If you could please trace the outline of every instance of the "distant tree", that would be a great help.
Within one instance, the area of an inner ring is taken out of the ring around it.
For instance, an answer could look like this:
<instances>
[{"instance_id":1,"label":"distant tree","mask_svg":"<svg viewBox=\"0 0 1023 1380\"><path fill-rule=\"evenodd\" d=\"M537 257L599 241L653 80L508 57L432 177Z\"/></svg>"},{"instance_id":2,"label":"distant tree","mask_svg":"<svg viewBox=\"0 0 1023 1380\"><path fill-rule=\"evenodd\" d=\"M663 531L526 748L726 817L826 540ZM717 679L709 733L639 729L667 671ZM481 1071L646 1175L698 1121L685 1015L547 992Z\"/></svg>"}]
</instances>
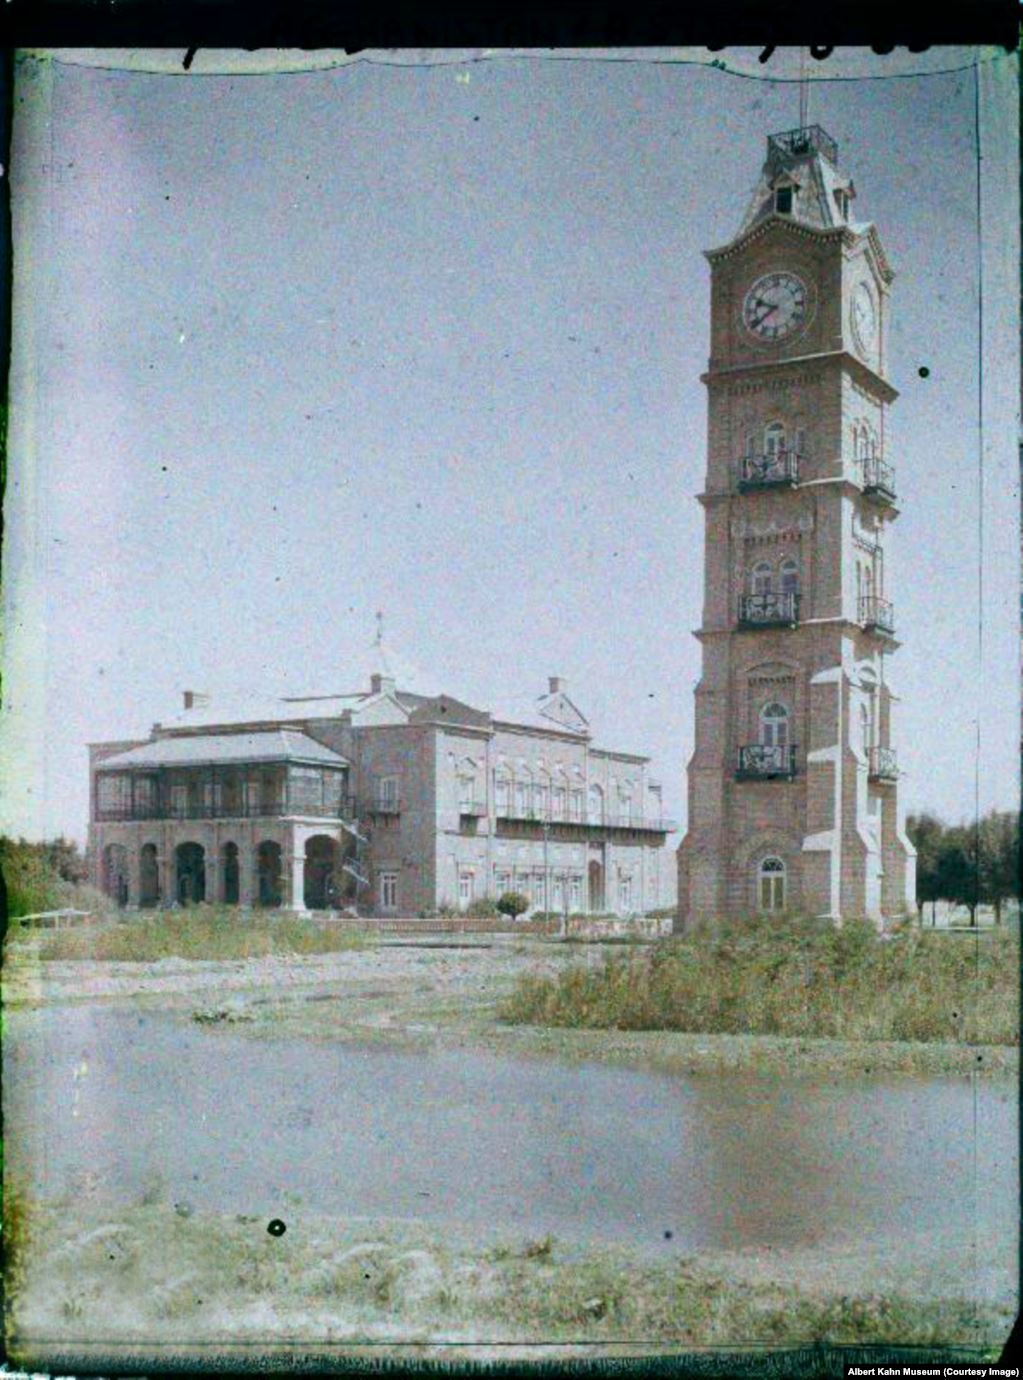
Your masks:
<instances>
[{"instance_id":1,"label":"distant tree","mask_svg":"<svg viewBox=\"0 0 1023 1380\"><path fill-rule=\"evenodd\" d=\"M499 912L510 917L513 921L529 909L530 901L528 897L522 893L511 891L502 894L497 901L496 905Z\"/></svg>"},{"instance_id":2,"label":"distant tree","mask_svg":"<svg viewBox=\"0 0 1023 1380\"><path fill-rule=\"evenodd\" d=\"M916 897L918 909L922 913L924 904L929 901L932 905L932 925L934 921L937 899L942 899L939 887L939 860L946 830L944 824L934 815L925 812L918 815L909 816L906 823L907 833L917 851L916 870Z\"/></svg>"},{"instance_id":3,"label":"distant tree","mask_svg":"<svg viewBox=\"0 0 1023 1380\"><path fill-rule=\"evenodd\" d=\"M979 899L976 839L977 831L973 826L966 825L953 827L945 830L938 858L936 890L939 897L958 905L965 905L969 910L971 926L976 924L976 912Z\"/></svg>"},{"instance_id":4,"label":"distant tree","mask_svg":"<svg viewBox=\"0 0 1023 1380\"><path fill-rule=\"evenodd\" d=\"M978 830L979 899L993 907L996 925L1000 922L1003 903L1019 895L1020 848L1019 817L1015 812L992 811L980 821Z\"/></svg>"}]
</instances>

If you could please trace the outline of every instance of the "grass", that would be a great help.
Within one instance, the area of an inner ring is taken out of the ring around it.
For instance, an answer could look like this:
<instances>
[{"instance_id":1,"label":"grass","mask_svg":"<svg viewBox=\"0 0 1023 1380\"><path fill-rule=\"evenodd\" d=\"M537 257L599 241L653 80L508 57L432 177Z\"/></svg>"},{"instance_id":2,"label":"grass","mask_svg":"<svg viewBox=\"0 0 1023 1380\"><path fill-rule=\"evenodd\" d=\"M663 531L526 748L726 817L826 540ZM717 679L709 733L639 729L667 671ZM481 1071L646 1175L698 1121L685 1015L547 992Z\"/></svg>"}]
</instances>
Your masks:
<instances>
[{"instance_id":1,"label":"grass","mask_svg":"<svg viewBox=\"0 0 1023 1380\"><path fill-rule=\"evenodd\" d=\"M555 976L523 975L498 1009L501 1021L542 1026L816 1038L858 1041L925 1041L1011 1045L1019 1039L1019 931L1010 925L984 935L955 936L908 928L882 938L868 922L848 922L839 928L821 922L789 919L755 921L661 941L642 950L610 955L600 964L574 964Z\"/></svg>"},{"instance_id":2,"label":"grass","mask_svg":"<svg viewBox=\"0 0 1023 1380\"><path fill-rule=\"evenodd\" d=\"M145 912L124 920L57 931L39 940L38 957L43 960L92 960L150 962L171 958L215 961L277 955L316 955L363 947L366 936L344 925L330 924L280 912L243 911L232 907L198 906L182 910Z\"/></svg>"},{"instance_id":3,"label":"grass","mask_svg":"<svg viewBox=\"0 0 1023 1380\"><path fill-rule=\"evenodd\" d=\"M316 1352L319 1339L385 1341L613 1342L626 1339L697 1346L836 1343L988 1346L1007 1335L1012 1320L1009 1305L913 1292L862 1290L854 1279L782 1281L766 1271L754 1278L731 1275L726 1261L704 1264L692 1257L658 1261L623 1248L571 1247L554 1238L505 1237L486 1243L427 1224L290 1219L284 1236L268 1236L265 1218L196 1212L183 1216L166 1203L40 1212L33 1221L31 1258L9 1320L12 1354L38 1362L33 1337L72 1347L96 1334L109 1342L137 1343L138 1350L224 1339L261 1347L278 1337L300 1338L304 1350Z\"/></svg>"}]
</instances>

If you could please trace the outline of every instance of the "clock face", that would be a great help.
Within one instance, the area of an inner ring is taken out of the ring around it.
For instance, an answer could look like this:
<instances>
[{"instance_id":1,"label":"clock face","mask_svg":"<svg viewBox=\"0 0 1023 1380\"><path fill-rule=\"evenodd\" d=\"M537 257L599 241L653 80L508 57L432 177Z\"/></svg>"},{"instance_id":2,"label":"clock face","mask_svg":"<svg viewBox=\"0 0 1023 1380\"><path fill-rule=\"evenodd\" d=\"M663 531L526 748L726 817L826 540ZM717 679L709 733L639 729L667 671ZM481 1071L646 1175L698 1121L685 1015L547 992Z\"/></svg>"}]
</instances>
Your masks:
<instances>
[{"instance_id":1,"label":"clock face","mask_svg":"<svg viewBox=\"0 0 1023 1380\"><path fill-rule=\"evenodd\" d=\"M781 341L792 334L805 323L807 308L807 290L803 282L790 272L776 272L761 277L750 288L744 300L742 316L746 329L758 339L769 342Z\"/></svg>"},{"instance_id":2,"label":"clock face","mask_svg":"<svg viewBox=\"0 0 1023 1380\"><path fill-rule=\"evenodd\" d=\"M850 310L851 322L854 339L861 353L867 353L875 340L877 329L877 310L873 294L867 283L861 281L856 287L852 295Z\"/></svg>"}]
</instances>

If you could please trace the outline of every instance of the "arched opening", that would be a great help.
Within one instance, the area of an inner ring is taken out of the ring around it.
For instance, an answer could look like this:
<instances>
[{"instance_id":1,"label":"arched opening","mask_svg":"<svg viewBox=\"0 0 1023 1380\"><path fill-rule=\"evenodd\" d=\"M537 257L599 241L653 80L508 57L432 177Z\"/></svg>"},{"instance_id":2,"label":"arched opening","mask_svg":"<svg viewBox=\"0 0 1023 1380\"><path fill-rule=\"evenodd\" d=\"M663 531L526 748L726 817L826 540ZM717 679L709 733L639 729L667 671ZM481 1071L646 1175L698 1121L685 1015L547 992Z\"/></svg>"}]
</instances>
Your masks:
<instances>
[{"instance_id":1,"label":"arched opening","mask_svg":"<svg viewBox=\"0 0 1023 1380\"><path fill-rule=\"evenodd\" d=\"M799 594L799 567L796 560L790 557L784 560L780 567L780 578L781 590L783 594Z\"/></svg>"},{"instance_id":2,"label":"arched opening","mask_svg":"<svg viewBox=\"0 0 1023 1380\"><path fill-rule=\"evenodd\" d=\"M784 911L786 904L786 869L783 860L776 856L768 856L761 861L758 871L758 908L763 912L775 913Z\"/></svg>"},{"instance_id":3,"label":"arched opening","mask_svg":"<svg viewBox=\"0 0 1023 1380\"><path fill-rule=\"evenodd\" d=\"M779 458L785 451L785 427L779 422L772 422L765 428L764 437L764 450L765 456L771 459Z\"/></svg>"},{"instance_id":4,"label":"arched opening","mask_svg":"<svg viewBox=\"0 0 1023 1380\"><path fill-rule=\"evenodd\" d=\"M767 747L786 747L789 743L789 713L784 705L776 701L765 704L760 713L760 743Z\"/></svg>"},{"instance_id":5,"label":"arched opening","mask_svg":"<svg viewBox=\"0 0 1023 1380\"><path fill-rule=\"evenodd\" d=\"M159 871L156 845L148 842L140 849L140 882L139 903L140 907L152 907L158 905L160 900Z\"/></svg>"},{"instance_id":6,"label":"arched opening","mask_svg":"<svg viewBox=\"0 0 1023 1380\"><path fill-rule=\"evenodd\" d=\"M182 905L200 904L205 900L205 851L202 845L192 842L178 844L175 851L176 873L176 900Z\"/></svg>"},{"instance_id":7,"label":"arched opening","mask_svg":"<svg viewBox=\"0 0 1023 1380\"><path fill-rule=\"evenodd\" d=\"M338 850L336 841L325 835L316 835L306 841L305 848L303 901L306 908L312 910L324 910L334 908L338 902L338 887L336 879L336 872L338 865Z\"/></svg>"},{"instance_id":8,"label":"arched opening","mask_svg":"<svg viewBox=\"0 0 1023 1380\"><path fill-rule=\"evenodd\" d=\"M240 893L240 871L238 846L233 842L228 842L223 845L221 852L221 874L223 902L227 905L239 905Z\"/></svg>"},{"instance_id":9,"label":"arched opening","mask_svg":"<svg viewBox=\"0 0 1023 1380\"><path fill-rule=\"evenodd\" d=\"M591 860L588 866L588 876L589 908L592 913L601 913L605 910L604 876L602 864L596 860Z\"/></svg>"},{"instance_id":10,"label":"arched opening","mask_svg":"<svg viewBox=\"0 0 1023 1380\"><path fill-rule=\"evenodd\" d=\"M865 755L869 755L872 737L871 730L871 716L870 711L867 705L861 703L860 708L860 729L861 747Z\"/></svg>"},{"instance_id":11,"label":"arched opening","mask_svg":"<svg viewBox=\"0 0 1023 1380\"><path fill-rule=\"evenodd\" d=\"M602 788L595 783L589 787L587 798L587 812L588 822L592 824L599 824L603 822L604 814L604 797Z\"/></svg>"},{"instance_id":12,"label":"arched opening","mask_svg":"<svg viewBox=\"0 0 1023 1380\"><path fill-rule=\"evenodd\" d=\"M129 899L128 859L126 847L119 844L110 844L104 849L103 858L102 881L103 889L108 896L115 900L118 906L123 907L127 906Z\"/></svg>"},{"instance_id":13,"label":"arched opening","mask_svg":"<svg viewBox=\"0 0 1023 1380\"><path fill-rule=\"evenodd\" d=\"M282 862L280 845L273 841L264 841L258 846L257 855L258 905L266 907L279 907L282 902Z\"/></svg>"},{"instance_id":14,"label":"arched opening","mask_svg":"<svg viewBox=\"0 0 1023 1380\"><path fill-rule=\"evenodd\" d=\"M755 595L765 595L771 593L773 572L770 564L765 561L759 561L753 568L751 575L751 592Z\"/></svg>"}]
</instances>

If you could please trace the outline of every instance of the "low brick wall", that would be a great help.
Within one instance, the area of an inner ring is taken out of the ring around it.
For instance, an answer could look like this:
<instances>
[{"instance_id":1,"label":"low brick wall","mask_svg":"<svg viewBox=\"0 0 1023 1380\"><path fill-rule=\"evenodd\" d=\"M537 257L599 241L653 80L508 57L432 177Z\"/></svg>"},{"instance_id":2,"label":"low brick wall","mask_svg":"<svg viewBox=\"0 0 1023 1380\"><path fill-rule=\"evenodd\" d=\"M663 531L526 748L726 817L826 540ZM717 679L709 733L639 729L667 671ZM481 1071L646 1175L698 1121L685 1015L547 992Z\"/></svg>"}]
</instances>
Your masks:
<instances>
[{"instance_id":1,"label":"low brick wall","mask_svg":"<svg viewBox=\"0 0 1023 1380\"><path fill-rule=\"evenodd\" d=\"M442 918L330 916L317 914L313 918L329 923L380 934L475 934L554 935L559 933L558 923L554 921L512 921L505 918L473 917L463 916Z\"/></svg>"},{"instance_id":2,"label":"low brick wall","mask_svg":"<svg viewBox=\"0 0 1023 1380\"><path fill-rule=\"evenodd\" d=\"M646 938L660 938L672 934L672 917L636 917L622 918L590 917L570 917L568 924L568 936L591 939L641 937Z\"/></svg>"}]
</instances>

